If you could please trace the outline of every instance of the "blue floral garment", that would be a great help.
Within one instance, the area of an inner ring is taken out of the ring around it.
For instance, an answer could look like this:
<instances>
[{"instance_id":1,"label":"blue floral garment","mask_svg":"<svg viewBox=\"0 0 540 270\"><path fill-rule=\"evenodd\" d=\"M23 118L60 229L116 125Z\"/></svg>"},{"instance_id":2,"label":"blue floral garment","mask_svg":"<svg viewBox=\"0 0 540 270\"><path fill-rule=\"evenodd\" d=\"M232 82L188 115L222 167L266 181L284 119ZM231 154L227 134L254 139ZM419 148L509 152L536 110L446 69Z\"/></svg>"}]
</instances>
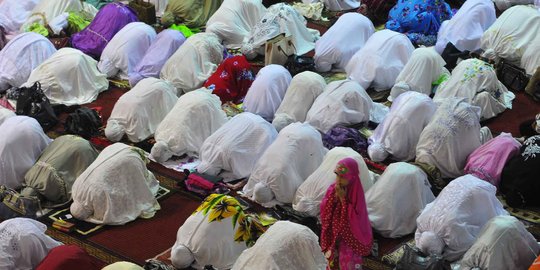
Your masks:
<instances>
[{"instance_id":1,"label":"blue floral garment","mask_svg":"<svg viewBox=\"0 0 540 270\"><path fill-rule=\"evenodd\" d=\"M442 0L399 0L397 4L390 10L388 22L386 24L386 28L398 32L406 34L413 43L417 45L422 45L431 46L435 44L438 31L442 22L449 19L453 16L453 12L449 5Z\"/></svg>"}]
</instances>

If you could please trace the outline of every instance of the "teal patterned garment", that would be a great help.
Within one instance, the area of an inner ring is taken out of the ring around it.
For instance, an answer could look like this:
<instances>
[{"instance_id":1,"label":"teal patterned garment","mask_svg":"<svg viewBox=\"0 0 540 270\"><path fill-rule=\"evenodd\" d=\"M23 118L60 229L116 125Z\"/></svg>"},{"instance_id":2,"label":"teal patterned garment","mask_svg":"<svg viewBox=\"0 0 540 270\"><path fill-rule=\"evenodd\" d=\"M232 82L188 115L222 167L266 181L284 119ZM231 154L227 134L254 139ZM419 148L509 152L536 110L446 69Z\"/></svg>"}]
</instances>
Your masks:
<instances>
[{"instance_id":1,"label":"teal patterned garment","mask_svg":"<svg viewBox=\"0 0 540 270\"><path fill-rule=\"evenodd\" d=\"M87 3L92 5L98 9L98 10L100 9L107 4L113 2L113 0L85 0Z\"/></svg>"}]
</instances>

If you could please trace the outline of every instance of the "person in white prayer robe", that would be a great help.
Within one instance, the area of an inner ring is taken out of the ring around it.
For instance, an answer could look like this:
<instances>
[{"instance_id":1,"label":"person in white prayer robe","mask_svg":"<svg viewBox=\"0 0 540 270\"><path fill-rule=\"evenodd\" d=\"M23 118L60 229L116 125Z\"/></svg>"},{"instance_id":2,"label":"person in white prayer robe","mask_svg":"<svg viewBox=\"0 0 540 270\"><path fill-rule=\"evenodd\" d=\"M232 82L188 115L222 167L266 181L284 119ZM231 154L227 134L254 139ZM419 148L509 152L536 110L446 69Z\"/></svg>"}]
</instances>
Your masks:
<instances>
[{"instance_id":1,"label":"person in white prayer robe","mask_svg":"<svg viewBox=\"0 0 540 270\"><path fill-rule=\"evenodd\" d=\"M464 98L448 98L442 100L430 123L426 126L420 135L416 149L416 162L426 163L439 169L443 178L455 178L463 175L463 170L466 164L467 158L474 150L493 137L488 127L480 127L480 107L469 105Z\"/></svg>"},{"instance_id":2,"label":"person in white prayer robe","mask_svg":"<svg viewBox=\"0 0 540 270\"><path fill-rule=\"evenodd\" d=\"M497 78L495 68L491 65L479 59L471 58L460 62L453 71L450 78L439 86L434 96L433 100L437 102L443 99L451 97L463 97L470 104L481 108L481 120L489 119L494 117L505 110L512 108L512 101L516 96L505 87Z\"/></svg>"},{"instance_id":3,"label":"person in white prayer robe","mask_svg":"<svg viewBox=\"0 0 540 270\"><path fill-rule=\"evenodd\" d=\"M241 48L244 39L252 29L266 13L266 9L261 0L225 0L218 9L209 19L206 24L206 31L217 35L225 46L229 48Z\"/></svg>"},{"instance_id":4,"label":"person in white prayer robe","mask_svg":"<svg viewBox=\"0 0 540 270\"><path fill-rule=\"evenodd\" d=\"M372 87L377 91L381 91L389 89L395 84L397 78L414 51L414 47L409 39L403 34L386 29L377 32L372 35L361 49L355 53L347 64L345 70L349 79L356 81L365 89Z\"/></svg>"},{"instance_id":5,"label":"person in white prayer robe","mask_svg":"<svg viewBox=\"0 0 540 270\"><path fill-rule=\"evenodd\" d=\"M245 111L259 115L270 122L274 119L274 115L281 103L292 80L292 76L287 69L280 65L271 64L261 69L256 76L244 99L244 105Z\"/></svg>"},{"instance_id":6,"label":"person in white prayer robe","mask_svg":"<svg viewBox=\"0 0 540 270\"><path fill-rule=\"evenodd\" d=\"M496 6L499 11L504 11L513 6L520 5L534 5L534 0L493 0Z\"/></svg>"},{"instance_id":7,"label":"person in white prayer robe","mask_svg":"<svg viewBox=\"0 0 540 270\"><path fill-rule=\"evenodd\" d=\"M218 37L212 33L206 33L202 32L194 35L188 38L184 43L165 63L160 74L160 78L172 82L177 89L178 93L181 94L198 89L203 86L204 82L215 72L218 66L223 61L223 48Z\"/></svg>"},{"instance_id":8,"label":"person in white prayer robe","mask_svg":"<svg viewBox=\"0 0 540 270\"><path fill-rule=\"evenodd\" d=\"M15 112L12 111L1 106L0 107L0 125L6 120L11 117L16 116Z\"/></svg>"},{"instance_id":9,"label":"person in white prayer robe","mask_svg":"<svg viewBox=\"0 0 540 270\"><path fill-rule=\"evenodd\" d=\"M343 70L354 54L362 48L370 37L375 31L373 23L366 17L358 13L353 12L343 14L322 36L315 44L315 56L314 54L315 67L318 72L328 72L334 69L339 70Z\"/></svg>"},{"instance_id":10,"label":"person in white prayer robe","mask_svg":"<svg viewBox=\"0 0 540 270\"><path fill-rule=\"evenodd\" d=\"M98 71L97 66L97 62L89 56L76 49L70 48L62 48L55 53L40 65L32 71L27 81L23 86L28 87L32 86L35 82L40 82L43 92L49 99L52 104L62 104L67 106L84 104L89 103L95 100L100 92L107 90L109 83L105 75Z\"/></svg>"},{"instance_id":11,"label":"person in white prayer robe","mask_svg":"<svg viewBox=\"0 0 540 270\"><path fill-rule=\"evenodd\" d=\"M98 10L92 5L80 0L56 0L52 1L48 0L41 0L32 10L31 14L22 25L20 29L21 32L27 32L32 24L37 23L46 26L48 25L55 34L59 34L63 28L67 27L67 18L66 14L70 12L83 12L91 16L92 18L97 14ZM59 20L60 16L64 17Z\"/></svg>"},{"instance_id":12,"label":"person in white prayer robe","mask_svg":"<svg viewBox=\"0 0 540 270\"><path fill-rule=\"evenodd\" d=\"M18 34L22 25L32 13L32 11L36 5L43 0L28 0L24 1L18 0L4 0L0 2L0 26L4 28L4 29L8 35L14 36Z\"/></svg>"},{"instance_id":13,"label":"person in white prayer robe","mask_svg":"<svg viewBox=\"0 0 540 270\"><path fill-rule=\"evenodd\" d=\"M70 207L70 212L75 218L96 224L121 225L134 220L139 217L147 219L153 217L160 207L155 197L159 188L159 183L154 176L146 167L147 159L143 150L120 143L116 143L105 148L96 159L76 180L72 188L72 194L73 202Z\"/></svg>"},{"instance_id":14,"label":"person in white prayer robe","mask_svg":"<svg viewBox=\"0 0 540 270\"><path fill-rule=\"evenodd\" d=\"M482 229L477 240L465 254L460 262L460 269L465 270L481 269L498 270L514 269L517 270L524 270L528 269L535 259L540 251L539 245L535 238L527 229L521 221L512 216L496 216L489 221Z\"/></svg>"},{"instance_id":15,"label":"person in white prayer robe","mask_svg":"<svg viewBox=\"0 0 540 270\"><path fill-rule=\"evenodd\" d=\"M349 80L333 81L327 85L325 89L317 98L309 110L305 121L322 132L325 133L337 124L347 125L368 122L370 118L370 114L373 107L373 102L365 90L355 81Z\"/></svg>"},{"instance_id":16,"label":"person in white prayer robe","mask_svg":"<svg viewBox=\"0 0 540 270\"><path fill-rule=\"evenodd\" d=\"M363 158L359 153L348 147L336 147L328 151L319 167L299 186L295 194L295 197L292 205L295 210L309 215L315 217L319 216L320 210L320 205L327 191L331 184L335 183L335 175L334 171L339 161L345 158L353 158L357 162L359 170L359 175L364 192L365 192L371 188L373 184L373 180Z\"/></svg>"},{"instance_id":17,"label":"person in white prayer robe","mask_svg":"<svg viewBox=\"0 0 540 270\"><path fill-rule=\"evenodd\" d=\"M240 179L249 177L256 163L266 150L275 140L278 134L276 130L270 123L259 116L248 112L244 112L235 116L227 122L205 140L201 147L200 154L200 163L197 168L197 172L213 175L217 175L223 170L230 173L233 179Z\"/></svg>"},{"instance_id":18,"label":"person in white prayer robe","mask_svg":"<svg viewBox=\"0 0 540 270\"><path fill-rule=\"evenodd\" d=\"M27 171L32 167L39 157L44 149L53 141L44 133L42 128L38 122L33 118L25 116L12 116L5 120L0 126L0 184L13 189L21 187L24 182L24 177Z\"/></svg>"},{"instance_id":19,"label":"person in white prayer robe","mask_svg":"<svg viewBox=\"0 0 540 270\"><path fill-rule=\"evenodd\" d=\"M414 50L409 60L403 69L399 74L396 80L396 84L392 88L388 100L391 101L395 100L399 95L408 91L413 91L422 93L428 96L432 94L433 85L438 84L450 76L450 72L445 67L446 63L442 57L435 51L433 47L427 48L418 48Z\"/></svg>"},{"instance_id":20,"label":"person in white prayer robe","mask_svg":"<svg viewBox=\"0 0 540 270\"><path fill-rule=\"evenodd\" d=\"M271 269L304 270L304 269L321 270L326 269L326 260L320 248L317 235L306 226L286 221L278 221L267 230L257 241L254 246L244 251L239 257L233 266L231 270L248 270Z\"/></svg>"},{"instance_id":21,"label":"person in white prayer robe","mask_svg":"<svg viewBox=\"0 0 540 270\"><path fill-rule=\"evenodd\" d=\"M157 127L165 117L172 109L178 99L176 95L176 88L170 83L166 81L154 78L145 78L129 91L121 96L115 104L106 126L105 130L105 134L108 139L113 142L119 142L125 134L131 142L140 142L153 135Z\"/></svg>"},{"instance_id":22,"label":"person in white prayer robe","mask_svg":"<svg viewBox=\"0 0 540 270\"><path fill-rule=\"evenodd\" d=\"M366 193L366 201L369 218L372 228L385 238L398 238L413 233L416 228L416 220L425 206L433 201L435 197L431 190L426 173L420 168L414 165L403 162L399 162L390 164L372 187Z\"/></svg>"},{"instance_id":23,"label":"person in white prayer robe","mask_svg":"<svg viewBox=\"0 0 540 270\"><path fill-rule=\"evenodd\" d=\"M414 159L419 138L422 131L428 124L432 118L437 108L436 104L427 95L412 91L399 95L393 103L390 109L390 112L377 127L369 139L369 143L368 152L370 159L376 162L382 162L390 155L394 161L408 161Z\"/></svg>"},{"instance_id":24,"label":"person in white prayer robe","mask_svg":"<svg viewBox=\"0 0 540 270\"><path fill-rule=\"evenodd\" d=\"M480 41L484 33L495 21L497 19L496 14L495 7L492 0L467 0L452 18L442 23L437 36L437 42L434 49L441 55L448 43L452 43L459 51L476 51L481 48Z\"/></svg>"},{"instance_id":25,"label":"person in white prayer robe","mask_svg":"<svg viewBox=\"0 0 540 270\"><path fill-rule=\"evenodd\" d=\"M494 217L508 214L496 196L496 187L487 182L470 175L465 175L450 182L441 192L435 200L426 206L420 215L417 220L417 229L415 233L415 242L417 247L424 253L442 255L447 260L451 262L455 261L461 257L474 243L480 234L481 230L488 221Z\"/></svg>"},{"instance_id":26,"label":"person in white prayer robe","mask_svg":"<svg viewBox=\"0 0 540 270\"><path fill-rule=\"evenodd\" d=\"M536 38L532 43L528 45L525 51L521 60L521 67L525 70L528 75L532 76L536 71L539 66L540 68L540 35L536 37Z\"/></svg>"},{"instance_id":27,"label":"person in white prayer robe","mask_svg":"<svg viewBox=\"0 0 540 270\"><path fill-rule=\"evenodd\" d=\"M292 203L297 189L304 181L310 175L317 169L322 162L325 154L328 150L323 146L321 135L316 129L306 123L293 123L281 130L276 139L267 149L257 162L249 179L243 190L244 195L264 206L272 206L279 203Z\"/></svg>"},{"instance_id":28,"label":"person in white prayer robe","mask_svg":"<svg viewBox=\"0 0 540 270\"><path fill-rule=\"evenodd\" d=\"M39 264L47 255L51 249L63 244L57 241L45 234L47 227L45 224L29 218L13 218L3 221L0 225L0 269L27 270L35 269Z\"/></svg>"},{"instance_id":29,"label":"person in white prayer robe","mask_svg":"<svg viewBox=\"0 0 540 270\"><path fill-rule=\"evenodd\" d=\"M151 26L141 22L133 22L126 25L117 33L114 36L106 46L102 53L98 64L98 68L102 73L106 74L108 78L117 77L123 80L128 80L130 75L134 70L137 65L142 59L155 38L157 34Z\"/></svg>"},{"instance_id":30,"label":"person in white prayer robe","mask_svg":"<svg viewBox=\"0 0 540 270\"><path fill-rule=\"evenodd\" d=\"M57 51L52 43L48 39L37 33L30 32L20 34L7 43L5 47L0 50L0 92L11 87L19 87L26 82L32 71Z\"/></svg>"},{"instance_id":31,"label":"person in white prayer robe","mask_svg":"<svg viewBox=\"0 0 540 270\"><path fill-rule=\"evenodd\" d=\"M205 88L187 93L180 97L170 112L165 117L158 126L155 132L154 137L156 142L152 148L151 155L157 162L161 163L166 161L173 156L181 156L185 154L197 156L204 141L217 130L227 122L227 117L225 113L221 108L221 101L218 97Z\"/></svg>"}]
</instances>

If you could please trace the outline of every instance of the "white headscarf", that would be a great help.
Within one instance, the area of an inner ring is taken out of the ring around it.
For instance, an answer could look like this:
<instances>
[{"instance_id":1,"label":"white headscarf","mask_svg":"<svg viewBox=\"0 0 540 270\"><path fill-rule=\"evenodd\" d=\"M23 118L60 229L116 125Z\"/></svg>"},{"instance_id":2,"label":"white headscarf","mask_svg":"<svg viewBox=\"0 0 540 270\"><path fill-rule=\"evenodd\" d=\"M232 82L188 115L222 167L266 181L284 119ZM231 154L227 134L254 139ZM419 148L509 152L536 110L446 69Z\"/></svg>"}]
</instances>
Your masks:
<instances>
[{"instance_id":1,"label":"white headscarf","mask_svg":"<svg viewBox=\"0 0 540 270\"><path fill-rule=\"evenodd\" d=\"M334 183L336 178L334 171L339 161L345 158L350 157L357 161L359 172L359 176L365 193L373 185L373 181L368 169L361 155L349 147L336 147L328 151L319 167L303 182L297 190L295 196L293 203L293 207L296 211L303 212L311 216L318 216L320 212L320 204L324 197L330 185Z\"/></svg>"},{"instance_id":2,"label":"white headscarf","mask_svg":"<svg viewBox=\"0 0 540 270\"><path fill-rule=\"evenodd\" d=\"M415 235L416 246L420 248L423 252L430 254L441 254L450 262L454 261L461 257L473 244L479 235L482 228L491 218L501 215L508 215L499 201L496 196L496 187L485 181L479 179L471 175L465 175L450 182L433 202L427 205L417 219L417 229Z\"/></svg>"},{"instance_id":3,"label":"white headscarf","mask_svg":"<svg viewBox=\"0 0 540 270\"><path fill-rule=\"evenodd\" d=\"M488 119L494 117L506 109L512 109L512 101L516 96L506 88L497 78L496 71L490 64L478 59L472 58L460 62L454 70L450 78L439 86L433 100L437 102L450 97L465 97L467 102L481 108L481 119Z\"/></svg>"},{"instance_id":4,"label":"white headscarf","mask_svg":"<svg viewBox=\"0 0 540 270\"><path fill-rule=\"evenodd\" d=\"M274 141L278 134L274 127L260 116L247 112L236 115L205 140L200 151L200 158L201 162L197 168L198 172L216 175L222 170L231 172L234 179L239 179L249 177L256 163L266 150Z\"/></svg>"},{"instance_id":5,"label":"white headscarf","mask_svg":"<svg viewBox=\"0 0 540 270\"><path fill-rule=\"evenodd\" d=\"M419 138L422 131L430 121L437 108L436 104L426 95L416 92L409 91L398 96L390 108L390 112L377 127L369 139L370 146L368 148L368 154L373 161L380 162L385 160L390 154L394 160L403 161L407 161L414 158Z\"/></svg>"},{"instance_id":6,"label":"white headscarf","mask_svg":"<svg viewBox=\"0 0 540 270\"><path fill-rule=\"evenodd\" d=\"M48 39L37 33L30 32L20 34L10 41L0 52L0 91L8 89L10 86L19 87L26 82L32 71L34 69L56 52L56 49ZM24 58L24 62L20 60Z\"/></svg>"},{"instance_id":7,"label":"white headscarf","mask_svg":"<svg viewBox=\"0 0 540 270\"><path fill-rule=\"evenodd\" d=\"M360 50L356 52L345 68L345 70L349 78L356 81L365 89L367 89L372 86L378 91L389 89L394 85L399 74L409 59L414 49L414 47L408 38L403 34L386 29L374 33Z\"/></svg>"},{"instance_id":8,"label":"white headscarf","mask_svg":"<svg viewBox=\"0 0 540 270\"><path fill-rule=\"evenodd\" d=\"M295 122L304 122L306 118L307 113L315 100L323 91L326 86L326 82L322 76L313 72L307 71L296 75L292 80L279 107L276 112L272 123L276 128L279 131L286 126Z\"/></svg>"},{"instance_id":9,"label":"white headscarf","mask_svg":"<svg viewBox=\"0 0 540 270\"><path fill-rule=\"evenodd\" d=\"M121 96L115 104L106 126L105 130L105 134L109 140L116 142L122 139L123 135L126 134L129 140L133 142L139 142L153 135L154 132L159 124L174 106L177 100L176 92L176 88L169 82L154 78L146 78L129 91Z\"/></svg>"},{"instance_id":10,"label":"white headscarf","mask_svg":"<svg viewBox=\"0 0 540 270\"><path fill-rule=\"evenodd\" d=\"M273 121L274 114L280 105L291 82L292 78L288 70L283 67L284 66L272 64L264 67L260 70L248 91L244 100L245 111L260 115L260 116L269 121Z\"/></svg>"},{"instance_id":11,"label":"white headscarf","mask_svg":"<svg viewBox=\"0 0 540 270\"><path fill-rule=\"evenodd\" d=\"M83 11L89 14L93 17L97 14L98 10L92 5L80 0L56 0L52 1L48 0L41 0L33 9L30 16L29 16L21 27L21 32L26 32L30 26L34 23L39 23L43 25L47 25L57 17L65 13L72 12L79 12Z\"/></svg>"},{"instance_id":12,"label":"white headscarf","mask_svg":"<svg viewBox=\"0 0 540 270\"><path fill-rule=\"evenodd\" d=\"M310 174L312 174L320 165L327 150L323 145L320 133L307 123L293 123L280 131L277 138L268 148L256 164L247 184L244 186L243 191L246 196L264 205L270 205L278 203L291 203L298 188Z\"/></svg>"},{"instance_id":13,"label":"white headscarf","mask_svg":"<svg viewBox=\"0 0 540 270\"><path fill-rule=\"evenodd\" d=\"M35 220L27 218L13 218L3 221L0 225L0 259L0 269L28 270L35 269L38 265L46 256L50 250L63 244L56 241L45 234L48 226Z\"/></svg>"},{"instance_id":14,"label":"white headscarf","mask_svg":"<svg viewBox=\"0 0 540 270\"><path fill-rule=\"evenodd\" d=\"M492 0L467 0L452 18L443 22L439 30L435 47L436 51L441 55L449 42L453 44L459 51L477 51L480 47L480 40L485 32L495 21L497 19L494 5Z\"/></svg>"},{"instance_id":15,"label":"white headscarf","mask_svg":"<svg viewBox=\"0 0 540 270\"><path fill-rule=\"evenodd\" d=\"M259 238L254 246L244 251L235 263L231 270L287 269L288 270L302 270L307 269L318 270L322 270L326 269L326 260L322 252L318 243L318 237L308 228L302 225L286 221L278 221L273 225Z\"/></svg>"},{"instance_id":16,"label":"white headscarf","mask_svg":"<svg viewBox=\"0 0 540 270\"><path fill-rule=\"evenodd\" d=\"M32 11L37 4L43 0L28 0L24 1L18 0L4 0L0 2L0 25L3 26L7 33L14 35L18 33L22 25L27 19L31 15Z\"/></svg>"},{"instance_id":17,"label":"white headscarf","mask_svg":"<svg viewBox=\"0 0 540 270\"><path fill-rule=\"evenodd\" d=\"M31 72L27 82L23 86L30 87L38 80L45 94L53 104L61 104L69 106L89 103L95 100L99 93L108 89L108 81L105 74L100 73L97 68L97 64L94 59L78 50L71 48L62 48L55 53L48 59Z\"/></svg>"},{"instance_id":18,"label":"white headscarf","mask_svg":"<svg viewBox=\"0 0 540 270\"><path fill-rule=\"evenodd\" d=\"M414 50L409 60L397 77L396 83L392 88L388 100L392 101L401 94L408 91L414 91L422 93L429 96L432 91L432 84L438 80L441 76L445 74L449 76L449 72L445 67L446 63L442 57L435 51L433 47L427 48L418 48Z\"/></svg>"},{"instance_id":19,"label":"white headscarf","mask_svg":"<svg viewBox=\"0 0 540 270\"><path fill-rule=\"evenodd\" d=\"M71 213L75 218L98 224L121 225L134 220L138 217L145 218L151 218L160 207L155 197L159 188L159 184L153 174L147 169L143 150L120 143L116 143L105 148L96 159L76 180L72 188L72 194L73 202L70 208Z\"/></svg>"},{"instance_id":20,"label":"white headscarf","mask_svg":"<svg viewBox=\"0 0 540 270\"><path fill-rule=\"evenodd\" d=\"M101 269L104 270L143 270L145 269L133 263L129 262L121 261L122 262L117 262L109 265Z\"/></svg>"},{"instance_id":21,"label":"white headscarf","mask_svg":"<svg viewBox=\"0 0 540 270\"><path fill-rule=\"evenodd\" d=\"M24 181L24 177L27 171L32 167L43 151L52 140L44 133L42 128L38 122L33 118L25 116L13 116L4 121L0 126L0 185L4 185L10 188L19 188Z\"/></svg>"},{"instance_id":22,"label":"white headscarf","mask_svg":"<svg viewBox=\"0 0 540 270\"><path fill-rule=\"evenodd\" d=\"M539 245L534 236L529 233L521 221L512 216L496 216L489 221L483 228L479 235L478 239L466 253L460 263L462 270L484 269L495 270L518 269L527 269L533 262L537 256L540 250Z\"/></svg>"},{"instance_id":23,"label":"white headscarf","mask_svg":"<svg viewBox=\"0 0 540 270\"><path fill-rule=\"evenodd\" d=\"M261 0L225 0L218 9L209 19L206 24L206 32L214 33L220 38L225 46L233 48L240 48L244 39L264 15L267 12Z\"/></svg>"},{"instance_id":24,"label":"white headscarf","mask_svg":"<svg viewBox=\"0 0 540 270\"><path fill-rule=\"evenodd\" d=\"M141 60L152 43L156 36L155 30L150 26L142 22L133 22L124 26L121 30L117 32L104 49L101 55L97 68L109 78L117 76L121 79L125 80L129 80L129 74L133 72L136 66Z\"/></svg>"},{"instance_id":25,"label":"white headscarf","mask_svg":"<svg viewBox=\"0 0 540 270\"><path fill-rule=\"evenodd\" d=\"M160 74L160 78L170 81L177 89L179 94L188 92L202 87L204 83L216 70L218 66L223 60L223 47L215 34L209 33L198 33L188 38L184 43L169 59L164 65Z\"/></svg>"},{"instance_id":26,"label":"white headscarf","mask_svg":"<svg viewBox=\"0 0 540 270\"><path fill-rule=\"evenodd\" d=\"M11 117L15 116L16 115L15 112L12 111L1 106L0 107L0 125L6 120Z\"/></svg>"},{"instance_id":27,"label":"white headscarf","mask_svg":"<svg viewBox=\"0 0 540 270\"><path fill-rule=\"evenodd\" d=\"M369 121L371 111L374 103L366 92L357 82L350 80L343 80L341 81L335 81L328 84L324 92L319 95L308 112L306 118L306 122L310 124L322 132L325 133L337 124L355 124Z\"/></svg>"},{"instance_id":28,"label":"white headscarf","mask_svg":"<svg viewBox=\"0 0 540 270\"><path fill-rule=\"evenodd\" d=\"M314 59L317 71L322 72L327 72L334 68L343 70L349 61L356 52L361 49L369 38L375 31L373 24L368 18L358 13L353 12L343 14L323 35L315 44L315 52Z\"/></svg>"},{"instance_id":29,"label":"white headscarf","mask_svg":"<svg viewBox=\"0 0 540 270\"><path fill-rule=\"evenodd\" d=\"M366 203L372 228L384 237L391 238L398 238L413 233L416 228L416 219L427 204L432 202L435 198L430 188L427 176L422 169L409 163L401 162L397 162L389 165L384 172L370 190L366 191Z\"/></svg>"},{"instance_id":30,"label":"white headscarf","mask_svg":"<svg viewBox=\"0 0 540 270\"><path fill-rule=\"evenodd\" d=\"M197 155L205 139L207 138L227 122L227 117L225 113L221 108L221 102L218 96L211 94L205 87L198 90L190 92L180 97L172 109L158 126L155 132L155 137L156 142L151 151L152 156L158 162L164 162L174 155L181 156L184 154Z\"/></svg>"},{"instance_id":31,"label":"white headscarf","mask_svg":"<svg viewBox=\"0 0 540 270\"><path fill-rule=\"evenodd\" d=\"M534 5L534 0L493 0L499 11L504 11L509 8L516 5Z\"/></svg>"},{"instance_id":32,"label":"white headscarf","mask_svg":"<svg viewBox=\"0 0 540 270\"><path fill-rule=\"evenodd\" d=\"M521 60L521 67L525 69L527 74L531 75L532 76L540 65L540 34L526 49Z\"/></svg>"}]
</instances>

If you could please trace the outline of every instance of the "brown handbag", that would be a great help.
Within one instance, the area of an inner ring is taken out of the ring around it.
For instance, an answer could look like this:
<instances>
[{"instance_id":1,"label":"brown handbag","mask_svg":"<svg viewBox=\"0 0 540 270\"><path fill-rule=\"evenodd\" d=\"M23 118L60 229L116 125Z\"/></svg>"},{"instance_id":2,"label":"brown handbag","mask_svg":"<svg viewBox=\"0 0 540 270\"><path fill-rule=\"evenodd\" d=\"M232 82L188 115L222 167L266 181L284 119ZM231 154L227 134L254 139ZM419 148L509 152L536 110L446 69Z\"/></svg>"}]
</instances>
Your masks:
<instances>
[{"instance_id":1,"label":"brown handbag","mask_svg":"<svg viewBox=\"0 0 540 270\"><path fill-rule=\"evenodd\" d=\"M156 12L155 5L149 2L145 2L142 0L133 0L129 2L129 7L133 9L137 15L139 20L149 25L153 25L156 24Z\"/></svg>"}]
</instances>

